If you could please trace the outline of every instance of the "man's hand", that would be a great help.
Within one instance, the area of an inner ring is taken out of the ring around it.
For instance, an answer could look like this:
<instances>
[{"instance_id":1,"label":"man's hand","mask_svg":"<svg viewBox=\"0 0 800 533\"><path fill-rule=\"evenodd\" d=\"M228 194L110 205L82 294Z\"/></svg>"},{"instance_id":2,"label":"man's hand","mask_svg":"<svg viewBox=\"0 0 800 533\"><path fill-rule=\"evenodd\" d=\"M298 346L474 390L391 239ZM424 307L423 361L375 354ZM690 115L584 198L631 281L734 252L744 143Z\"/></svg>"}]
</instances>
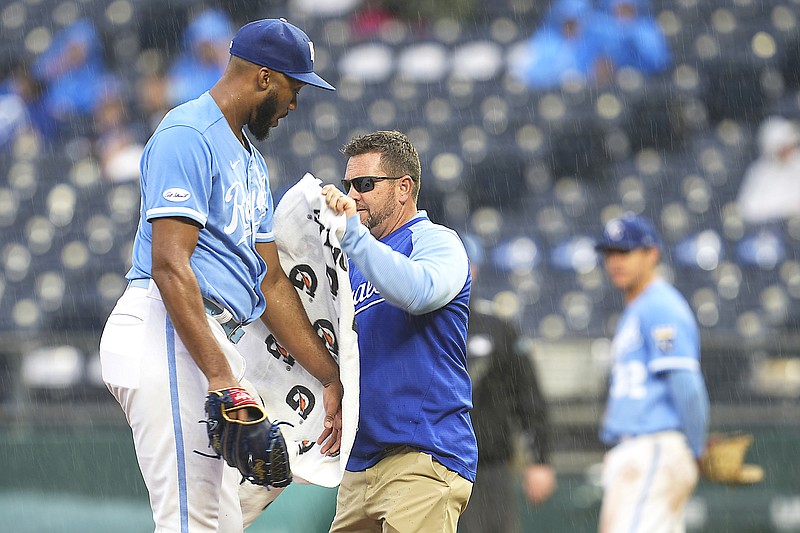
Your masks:
<instances>
[{"instance_id":1,"label":"man's hand","mask_svg":"<svg viewBox=\"0 0 800 533\"><path fill-rule=\"evenodd\" d=\"M557 487L557 481L555 471L550 465L544 464L531 464L526 467L523 476L523 489L529 502L535 506L540 505L550 498Z\"/></svg>"},{"instance_id":2,"label":"man's hand","mask_svg":"<svg viewBox=\"0 0 800 533\"><path fill-rule=\"evenodd\" d=\"M343 213L348 217L358 214L355 200L342 192L333 185L327 184L322 189L322 193L325 198L327 204L337 215Z\"/></svg>"},{"instance_id":3,"label":"man's hand","mask_svg":"<svg viewBox=\"0 0 800 533\"><path fill-rule=\"evenodd\" d=\"M323 400L325 412L324 428L316 443L321 446L320 453L330 456L339 452L341 444L342 432L342 406L343 388L341 383L338 379L323 386Z\"/></svg>"}]
</instances>

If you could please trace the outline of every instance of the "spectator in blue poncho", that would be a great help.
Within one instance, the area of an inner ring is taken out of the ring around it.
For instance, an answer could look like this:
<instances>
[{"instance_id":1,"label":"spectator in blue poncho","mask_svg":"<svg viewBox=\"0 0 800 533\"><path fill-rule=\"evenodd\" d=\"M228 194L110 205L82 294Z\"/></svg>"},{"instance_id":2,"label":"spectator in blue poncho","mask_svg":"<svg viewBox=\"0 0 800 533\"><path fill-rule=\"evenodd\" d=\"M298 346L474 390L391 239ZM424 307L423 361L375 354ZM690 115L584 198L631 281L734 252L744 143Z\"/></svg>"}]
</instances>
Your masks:
<instances>
[{"instance_id":1,"label":"spectator in blue poncho","mask_svg":"<svg viewBox=\"0 0 800 533\"><path fill-rule=\"evenodd\" d=\"M600 56L600 48L596 33L592 29L596 14L587 0L555 0L542 25L527 42L518 56L510 65L511 73L527 85L536 89L547 89L554 88L571 79L590 81L595 78L595 66Z\"/></svg>"},{"instance_id":2,"label":"spectator in blue poncho","mask_svg":"<svg viewBox=\"0 0 800 533\"><path fill-rule=\"evenodd\" d=\"M600 0L600 12L594 28L603 47L604 54L612 71L625 67L631 67L638 70L646 76L661 73L671 65L671 57L667 42L660 28L649 12L647 0Z\"/></svg>"},{"instance_id":3,"label":"spectator in blue poncho","mask_svg":"<svg viewBox=\"0 0 800 533\"><path fill-rule=\"evenodd\" d=\"M171 107L198 97L213 86L221 76L227 64L229 56L228 50L233 34L233 28L227 15L222 10L208 10L203 12L188 24L183 34L183 50L172 65L168 73L168 100Z\"/></svg>"},{"instance_id":4,"label":"spectator in blue poncho","mask_svg":"<svg viewBox=\"0 0 800 533\"><path fill-rule=\"evenodd\" d=\"M113 77L106 67L101 40L92 22L88 20L79 20L57 33L50 46L37 60L35 66L35 74L46 86L44 101L49 113L63 123L78 118L91 116L97 104L103 100L110 84L113 84Z\"/></svg>"},{"instance_id":5,"label":"spectator in blue poncho","mask_svg":"<svg viewBox=\"0 0 800 533\"><path fill-rule=\"evenodd\" d=\"M46 105L44 95L45 87L41 80L35 78L30 70L30 64L24 59L14 59L10 64L7 72L0 83L0 149L10 146L19 134L30 132L36 135L40 141L47 143L55 139L57 131L57 124Z\"/></svg>"}]
</instances>

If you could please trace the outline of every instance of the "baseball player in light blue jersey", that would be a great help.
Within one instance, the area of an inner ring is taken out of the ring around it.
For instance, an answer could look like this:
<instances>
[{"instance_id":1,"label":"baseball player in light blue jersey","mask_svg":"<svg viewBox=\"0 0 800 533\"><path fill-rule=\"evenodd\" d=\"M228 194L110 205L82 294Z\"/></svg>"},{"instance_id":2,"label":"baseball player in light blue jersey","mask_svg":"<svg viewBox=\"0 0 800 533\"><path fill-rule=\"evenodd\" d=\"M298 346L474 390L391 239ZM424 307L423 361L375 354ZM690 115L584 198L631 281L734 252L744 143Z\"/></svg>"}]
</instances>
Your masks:
<instances>
[{"instance_id":1,"label":"baseball player in light blue jersey","mask_svg":"<svg viewBox=\"0 0 800 533\"><path fill-rule=\"evenodd\" d=\"M416 151L406 136L393 130L357 137L342 149L348 160L343 184L348 196L330 184L322 188L328 204L335 212L347 215L346 230L340 244L349 257L360 358L360 386L358 431L339 490L332 532L455 532L457 522L469 499L477 468L477 445L470 418L471 387L466 358L466 336L471 278L465 248L454 230L432 223L424 211L417 210L421 165Z\"/></svg>"},{"instance_id":2,"label":"baseball player in light blue jersey","mask_svg":"<svg viewBox=\"0 0 800 533\"><path fill-rule=\"evenodd\" d=\"M254 401L244 377L244 361L233 345L243 335L241 325L262 318L286 350L324 385L325 429L319 439L324 453L335 453L340 445L341 390L338 367L309 322L295 290L281 268L272 231L273 203L265 161L243 131L244 125L260 141L297 105L298 91L307 84L331 90L332 86L313 72L313 45L304 32L282 20L258 20L242 27L231 42L231 58L222 78L207 93L170 111L147 143L141 162L141 215L133 250L133 265L127 276L129 284L108 320L101 339L100 354L104 381L125 412L132 431L138 462L148 489L156 532L234 532L243 530L237 487L241 477L210 449L203 407L208 391L235 391L236 403Z\"/></svg>"},{"instance_id":3,"label":"baseball player in light blue jersey","mask_svg":"<svg viewBox=\"0 0 800 533\"><path fill-rule=\"evenodd\" d=\"M596 247L603 255L605 268L612 284L623 293L626 306L619 320L612 344L613 365L607 404L600 435L602 441L612 447L604 459L602 479L604 490L599 529L600 533L672 533L684 531L684 508L698 480L697 460L703 455L706 441L709 401L700 366L700 346L698 328L692 311L683 296L656 273L660 258L660 238L650 222L643 217L629 214L609 221Z\"/></svg>"}]
</instances>

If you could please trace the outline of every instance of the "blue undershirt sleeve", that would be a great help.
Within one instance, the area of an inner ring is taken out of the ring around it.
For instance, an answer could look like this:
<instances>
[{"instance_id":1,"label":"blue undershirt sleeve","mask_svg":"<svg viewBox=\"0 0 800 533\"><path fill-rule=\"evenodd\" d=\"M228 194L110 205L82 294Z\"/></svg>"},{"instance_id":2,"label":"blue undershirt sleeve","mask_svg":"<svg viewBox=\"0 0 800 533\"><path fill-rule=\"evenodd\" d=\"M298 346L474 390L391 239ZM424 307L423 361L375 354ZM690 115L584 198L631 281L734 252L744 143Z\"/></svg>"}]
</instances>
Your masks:
<instances>
[{"instance_id":1,"label":"blue undershirt sleeve","mask_svg":"<svg viewBox=\"0 0 800 533\"><path fill-rule=\"evenodd\" d=\"M388 302L414 315L421 315L442 307L452 300L462 289L467 279L469 265L465 249L455 233L445 229L426 230L425 238L414 241L414 247L410 257L396 251L389 246L372 237L367 228L361 223L358 214L347 218L346 232L341 242L343 249L350 259Z\"/></svg>"},{"instance_id":2,"label":"blue undershirt sleeve","mask_svg":"<svg viewBox=\"0 0 800 533\"><path fill-rule=\"evenodd\" d=\"M688 370L673 370L666 372L665 376L672 400L680 416L683 426L683 431L696 458L701 457L705 449L707 433L709 410L709 401L707 391L701 373Z\"/></svg>"}]
</instances>

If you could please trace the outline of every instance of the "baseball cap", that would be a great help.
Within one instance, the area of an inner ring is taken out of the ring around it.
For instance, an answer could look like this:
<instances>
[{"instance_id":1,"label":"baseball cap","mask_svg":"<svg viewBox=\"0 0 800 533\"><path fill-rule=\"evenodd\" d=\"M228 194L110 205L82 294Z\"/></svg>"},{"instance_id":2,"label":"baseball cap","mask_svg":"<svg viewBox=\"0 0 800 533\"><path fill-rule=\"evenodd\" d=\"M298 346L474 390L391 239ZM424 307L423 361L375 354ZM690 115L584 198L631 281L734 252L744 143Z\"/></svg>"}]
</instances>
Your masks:
<instances>
[{"instance_id":1,"label":"baseball cap","mask_svg":"<svg viewBox=\"0 0 800 533\"><path fill-rule=\"evenodd\" d=\"M302 82L328 90L336 89L313 71L314 51L314 44L304 32L284 19L264 19L248 23L240 28L231 42L230 54L267 68L273 69Z\"/></svg>"},{"instance_id":2,"label":"baseball cap","mask_svg":"<svg viewBox=\"0 0 800 533\"><path fill-rule=\"evenodd\" d=\"M644 217L630 213L610 220L605 226L602 237L595 243L595 249L599 251L612 250L619 250L628 251L640 248L661 247L661 239L651 222Z\"/></svg>"}]
</instances>

